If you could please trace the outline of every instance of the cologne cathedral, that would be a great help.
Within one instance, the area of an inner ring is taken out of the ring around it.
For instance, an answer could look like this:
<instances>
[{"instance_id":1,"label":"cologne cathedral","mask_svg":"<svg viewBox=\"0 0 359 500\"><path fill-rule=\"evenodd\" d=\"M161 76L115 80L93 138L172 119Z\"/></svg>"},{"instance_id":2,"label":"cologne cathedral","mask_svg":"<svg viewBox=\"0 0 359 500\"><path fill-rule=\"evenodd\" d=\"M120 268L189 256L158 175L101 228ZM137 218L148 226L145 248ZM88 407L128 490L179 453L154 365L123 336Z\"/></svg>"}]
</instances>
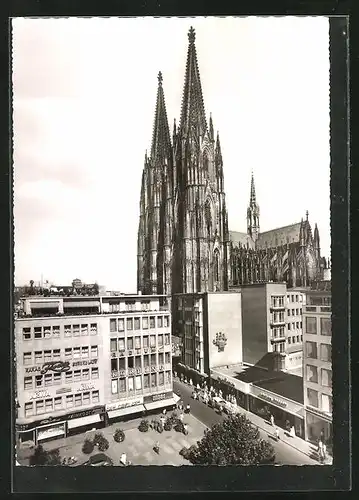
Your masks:
<instances>
[{"instance_id":1,"label":"cologne cathedral","mask_svg":"<svg viewBox=\"0 0 359 500\"><path fill-rule=\"evenodd\" d=\"M224 188L223 164L219 133L215 137L212 116L206 118L195 44L195 30L191 28L188 34L189 41L180 119L177 127L175 119L171 138L166 111L162 73L158 74L158 85L153 134L150 154L145 156L142 178L138 235L138 290L145 294L161 294L188 293L229 290L233 286L264 281L285 281L290 286L306 286L320 277L326 262L320 257L319 231L316 225L313 236L308 217L297 224L261 233L259 222L260 211L256 199L254 179L252 174L249 206L247 213L247 234L228 230L228 216Z\"/></svg>"}]
</instances>

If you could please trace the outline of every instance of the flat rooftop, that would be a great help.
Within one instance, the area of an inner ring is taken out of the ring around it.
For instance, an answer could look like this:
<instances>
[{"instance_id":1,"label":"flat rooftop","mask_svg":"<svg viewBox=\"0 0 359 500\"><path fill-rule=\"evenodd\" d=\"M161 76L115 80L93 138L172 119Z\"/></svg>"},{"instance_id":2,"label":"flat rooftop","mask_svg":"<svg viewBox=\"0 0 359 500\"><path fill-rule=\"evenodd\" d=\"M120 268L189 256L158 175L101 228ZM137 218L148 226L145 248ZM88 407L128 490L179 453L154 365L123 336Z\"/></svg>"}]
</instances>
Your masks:
<instances>
[{"instance_id":1,"label":"flat rooftop","mask_svg":"<svg viewBox=\"0 0 359 500\"><path fill-rule=\"evenodd\" d=\"M286 372L265 370L255 366L233 365L227 368L226 366L215 368L212 371L221 376L228 377L265 389L285 398L287 398L301 404L304 404L303 391L303 378L300 376L291 374Z\"/></svg>"}]
</instances>

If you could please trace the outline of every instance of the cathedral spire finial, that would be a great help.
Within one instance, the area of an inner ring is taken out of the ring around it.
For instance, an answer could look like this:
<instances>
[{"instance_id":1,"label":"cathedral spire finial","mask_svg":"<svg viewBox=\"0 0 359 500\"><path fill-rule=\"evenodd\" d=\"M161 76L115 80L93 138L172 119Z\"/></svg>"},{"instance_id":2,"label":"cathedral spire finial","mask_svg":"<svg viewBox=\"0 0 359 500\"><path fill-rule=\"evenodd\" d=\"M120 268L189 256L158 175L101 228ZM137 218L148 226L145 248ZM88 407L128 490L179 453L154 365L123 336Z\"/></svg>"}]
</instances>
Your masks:
<instances>
[{"instance_id":1,"label":"cathedral spire finial","mask_svg":"<svg viewBox=\"0 0 359 500\"><path fill-rule=\"evenodd\" d=\"M253 170L252 168L251 175L251 182L250 199L250 204L252 205L256 203L256 197L255 186Z\"/></svg>"},{"instance_id":2,"label":"cathedral spire finial","mask_svg":"<svg viewBox=\"0 0 359 500\"><path fill-rule=\"evenodd\" d=\"M162 163L169 157L171 146L170 135L167 117L163 86L162 84L163 80L162 73L160 70L157 77L158 79L158 84L155 114L153 133L152 143L150 156L153 161L158 161Z\"/></svg>"},{"instance_id":3,"label":"cathedral spire finial","mask_svg":"<svg viewBox=\"0 0 359 500\"><path fill-rule=\"evenodd\" d=\"M308 221L309 216L309 212L307 209L306 211L306 221Z\"/></svg>"},{"instance_id":4,"label":"cathedral spire finial","mask_svg":"<svg viewBox=\"0 0 359 500\"><path fill-rule=\"evenodd\" d=\"M159 71L158 75L157 79L158 77L158 83L161 87L162 86L163 78L162 72L160 71Z\"/></svg>"},{"instance_id":5,"label":"cathedral spire finial","mask_svg":"<svg viewBox=\"0 0 359 500\"><path fill-rule=\"evenodd\" d=\"M193 27L191 26L189 30L188 35L189 42L190 44L194 44L196 35L195 36L195 31Z\"/></svg>"}]
</instances>

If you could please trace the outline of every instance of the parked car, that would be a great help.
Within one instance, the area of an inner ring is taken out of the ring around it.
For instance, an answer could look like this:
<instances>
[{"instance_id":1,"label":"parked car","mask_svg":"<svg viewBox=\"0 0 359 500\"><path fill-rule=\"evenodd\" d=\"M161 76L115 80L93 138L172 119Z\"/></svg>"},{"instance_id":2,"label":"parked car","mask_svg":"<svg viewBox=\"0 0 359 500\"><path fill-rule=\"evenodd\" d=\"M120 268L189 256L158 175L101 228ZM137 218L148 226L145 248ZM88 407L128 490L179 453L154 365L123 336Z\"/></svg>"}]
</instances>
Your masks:
<instances>
[{"instance_id":1,"label":"parked car","mask_svg":"<svg viewBox=\"0 0 359 500\"><path fill-rule=\"evenodd\" d=\"M83 464L83 465L88 466L97 466L95 467L102 466L113 466L113 462L112 459L105 454L103 453L97 453L99 454L92 455L88 461Z\"/></svg>"}]
</instances>

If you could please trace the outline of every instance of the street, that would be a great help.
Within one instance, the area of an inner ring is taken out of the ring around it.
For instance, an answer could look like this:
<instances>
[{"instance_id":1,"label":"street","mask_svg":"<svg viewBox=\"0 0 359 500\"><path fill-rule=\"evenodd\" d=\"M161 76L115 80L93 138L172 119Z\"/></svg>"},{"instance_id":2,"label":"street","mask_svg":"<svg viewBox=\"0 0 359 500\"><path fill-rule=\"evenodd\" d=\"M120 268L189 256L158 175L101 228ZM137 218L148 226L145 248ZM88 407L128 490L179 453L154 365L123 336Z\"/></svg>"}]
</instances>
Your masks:
<instances>
[{"instance_id":1,"label":"street","mask_svg":"<svg viewBox=\"0 0 359 500\"><path fill-rule=\"evenodd\" d=\"M208 427L226 418L226 415L219 415L214 409L210 408L202 402L191 398L193 388L177 380L173 381L174 392L181 397L185 405L190 403L191 413L194 416ZM270 441L275 449L276 457L276 463L286 465L318 465L317 461L310 458L308 456L282 441L277 442L270 437L268 439L268 434L260 429L261 437ZM251 420L251 414L243 409L243 413ZM271 434L273 430L269 427Z\"/></svg>"}]
</instances>

